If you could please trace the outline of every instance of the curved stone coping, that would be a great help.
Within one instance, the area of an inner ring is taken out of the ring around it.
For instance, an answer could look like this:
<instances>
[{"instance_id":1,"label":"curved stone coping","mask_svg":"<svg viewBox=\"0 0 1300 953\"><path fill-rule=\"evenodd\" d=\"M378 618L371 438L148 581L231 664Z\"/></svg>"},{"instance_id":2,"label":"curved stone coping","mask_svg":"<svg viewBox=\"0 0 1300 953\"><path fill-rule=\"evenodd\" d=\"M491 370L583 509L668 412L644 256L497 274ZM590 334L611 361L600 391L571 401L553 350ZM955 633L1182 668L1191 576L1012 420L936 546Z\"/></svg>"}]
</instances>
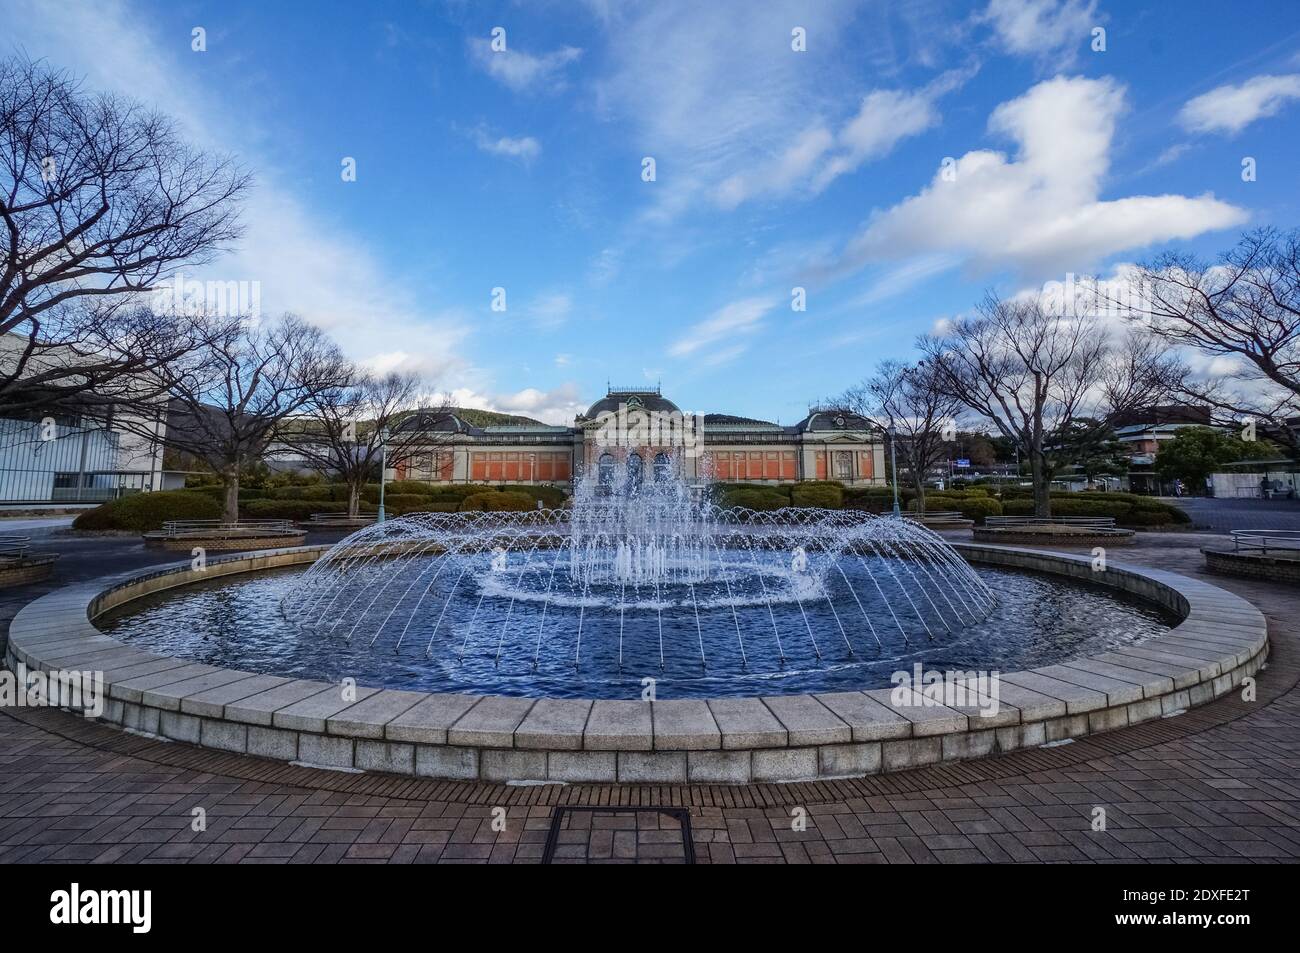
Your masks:
<instances>
[{"instance_id":1,"label":"curved stone coping","mask_svg":"<svg viewBox=\"0 0 1300 953\"><path fill-rule=\"evenodd\" d=\"M1060 574L1121 589L1165 605L1184 618L1177 627L1147 642L1000 678L998 711L984 712L981 697L966 705L896 704L889 689L784 696L661 701L540 699L359 688L347 699L338 684L229 670L151 653L119 643L96 629L89 618L141 595L222 575L312 562L329 547L313 546L210 559L202 572L182 563L69 587L29 603L12 622L6 661L42 670L102 670L109 695L103 719L134 730L223 750L324 766L457 779L661 783L741 783L864 775L1040 745L1170 714L1225 694L1258 668L1268 652L1264 618L1249 602L1209 584L1158 569L1114 565L1095 573L1088 557L959 543L956 548L970 561Z\"/></svg>"}]
</instances>

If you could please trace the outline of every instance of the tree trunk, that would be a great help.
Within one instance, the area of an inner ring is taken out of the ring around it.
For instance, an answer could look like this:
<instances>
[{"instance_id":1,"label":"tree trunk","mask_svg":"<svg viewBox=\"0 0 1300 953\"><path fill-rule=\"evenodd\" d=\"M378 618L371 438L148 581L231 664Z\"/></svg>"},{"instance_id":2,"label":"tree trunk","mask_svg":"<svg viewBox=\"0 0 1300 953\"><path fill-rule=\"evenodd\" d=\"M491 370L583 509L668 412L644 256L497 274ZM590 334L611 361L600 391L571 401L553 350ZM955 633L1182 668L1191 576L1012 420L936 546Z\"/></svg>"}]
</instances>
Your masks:
<instances>
[{"instance_id":1,"label":"tree trunk","mask_svg":"<svg viewBox=\"0 0 1300 953\"><path fill-rule=\"evenodd\" d=\"M223 521L230 523L237 522L239 518L238 503L240 480L238 468L236 467L227 471L224 475L225 498L223 512Z\"/></svg>"},{"instance_id":2,"label":"tree trunk","mask_svg":"<svg viewBox=\"0 0 1300 953\"><path fill-rule=\"evenodd\" d=\"M916 509L918 513L924 513L926 510L924 481L918 480L915 485L916 493Z\"/></svg>"},{"instance_id":3,"label":"tree trunk","mask_svg":"<svg viewBox=\"0 0 1300 953\"><path fill-rule=\"evenodd\" d=\"M1034 516L1042 518L1051 518L1050 477L1041 454L1032 452L1030 461L1031 467L1031 478L1033 485L1034 509Z\"/></svg>"},{"instance_id":4,"label":"tree trunk","mask_svg":"<svg viewBox=\"0 0 1300 953\"><path fill-rule=\"evenodd\" d=\"M349 493L347 514L349 518L354 519L358 517L359 513L360 490L361 488L359 484L352 481L349 485ZM364 474L360 479L364 482Z\"/></svg>"}]
</instances>

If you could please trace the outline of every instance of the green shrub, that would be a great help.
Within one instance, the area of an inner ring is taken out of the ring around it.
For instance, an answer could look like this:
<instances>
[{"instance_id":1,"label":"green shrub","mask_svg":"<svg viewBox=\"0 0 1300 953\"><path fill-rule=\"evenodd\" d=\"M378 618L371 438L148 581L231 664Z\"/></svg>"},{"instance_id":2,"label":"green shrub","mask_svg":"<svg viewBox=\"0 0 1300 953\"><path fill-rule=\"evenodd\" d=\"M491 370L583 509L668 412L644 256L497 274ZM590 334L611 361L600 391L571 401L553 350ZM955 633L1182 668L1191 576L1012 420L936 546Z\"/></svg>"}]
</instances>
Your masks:
<instances>
[{"instance_id":1,"label":"green shrub","mask_svg":"<svg viewBox=\"0 0 1300 953\"><path fill-rule=\"evenodd\" d=\"M403 495L415 495L430 496L437 495L441 488L438 484L415 480L404 480L386 483L386 494Z\"/></svg>"},{"instance_id":2,"label":"green shrub","mask_svg":"<svg viewBox=\"0 0 1300 953\"><path fill-rule=\"evenodd\" d=\"M785 494L778 492L774 488L760 487L745 487L728 490L723 497L723 501L718 504L728 508L742 507L762 511L779 509L790 505L790 500Z\"/></svg>"},{"instance_id":3,"label":"green shrub","mask_svg":"<svg viewBox=\"0 0 1300 953\"><path fill-rule=\"evenodd\" d=\"M1081 493L1052 495L1052 514L1061 517L1113 517L1118 525L1130 527L1150 527L1188 524L1191 517L1182 509L1148 497L1121 493ZM1033 516L1033 501L1029 499L1012 499L1003 501L1003 514Z\"/></svg>"},{"instance_id":4,"label":"green shrub","mask_svg":"<svg viewBox=\"0 0 1300 953\"><path fill-rule=\"evenodd\" d=\"M449 484L436 487L436 493L432 494L435 498L459 501L476 494L489 491L493 488L477 484Z\"/></svg>"},{"instance_id":5,"label":"green shrub","mask_svg":"<svg viewBox=\"0 0 1300 953\"><path fill-rule=\"evenodd\" d=\"M990 497L973 496L963 500L956 501L955 509L960 512L963 518L973 520L978 524L982 524L987 516L999 516L1004 514L1003 504L999 501Z\"/></svg>"},{"instance_id":6,"label":"green shrub","mask_svg":"<svg viewBox=\"0 0 1300 953\"><path fill-rule=\"evenodd\" d=\"M505 484L496 488L501 492L518 492L529 496L535 501L540 500L546 508L557 509L562 506L566 498L564 491L557 486L547 485L517 485Z\"/></svg>"},{"instance_id":7,"label":"green shrub","mask_svg":"<svg viewBox=\"0 0 1300 953\"><path fill-rule=\"evenodd\" d=\"M467 496L461 503L459 509L465 511L515 512L536 509L536 501L526 494L512 491L505 492L489 491Z\"/></svg>"},{"instance_id":8,"label":"green shrub","mask_svg":"<svg viewBox=\"0 0 1300 953\"><path fill-rule=\"evenodd\" d=\"M313 513L347 513L347 504L343 502L329 501L279 499L253 500L241 506L241 516L250 519L272 519L309 520Z\"/></svg>"},{"instance_id":9,"label":"green shrub","mask_svg":"<svg viewBox=\"0 0 1300 953\"><path fill-rule=\"evenodd\" d=\"M281 487L271 490L269 495L272 499L295 500L307 500L326 501L334 499L331 485L312 485L310 486L289 486Z\"/></svg>"},{"instance_id":10,"label":"green shrub","mask_svg":"<svg viewBox=\"0 0 1300 953\"><path fill-rule=\"evenodd\" d=\"M790 501L793 506L800 507L814 507L828 509L839 509L843 506L844 498L844 492L842 484L824 483L808 483L795 485L790 492Z\"/></svg>"},{"instance_id":11,"label":"green shrub","mask_svg":"<svg viewBox=\"0 0 1300 953\"><path fill-rule=\"evenodd\" d=\"M112 530L142 532L161 529L163 522L171 520L221 519L223 506L208 493L184 490L134 494L107 502L78 516L72 525L76 530L105 531Z\"/></svg>"},{"instance_id":12,"label":"green shrub","mask_svg":"<svg viewBox=\"0 0 1300 953\"><path fill-rule=\"evenodd\" d=\"M839 489L841 491L845 491L845 486L841 481L827 480L811 480L792 484L784 484L785 488L791 492L797 488L820 487L827 487Z\"/></svg>"},{"instance_id":13,"label":"green shrub","mask_svg":"<svg viewBox=\"0 0 1300 953\"><path fill-rule=\"evenodd\" d=\"M434 502L425 494L402 494L394 493L385 497L384 503L386 516L398 516L413 512L429 511Z\"/></svg>"}]
</instances>

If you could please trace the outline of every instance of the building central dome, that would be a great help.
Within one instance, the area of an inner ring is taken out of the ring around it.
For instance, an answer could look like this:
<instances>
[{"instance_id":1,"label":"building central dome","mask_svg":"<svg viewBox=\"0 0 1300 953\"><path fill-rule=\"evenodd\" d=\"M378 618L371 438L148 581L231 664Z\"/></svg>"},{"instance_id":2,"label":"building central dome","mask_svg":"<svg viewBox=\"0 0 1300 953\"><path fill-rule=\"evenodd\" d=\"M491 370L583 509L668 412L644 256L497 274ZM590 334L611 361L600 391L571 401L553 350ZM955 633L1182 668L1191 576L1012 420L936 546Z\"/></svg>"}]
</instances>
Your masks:
<instances>
[{"instance_id":1,"label":"building central dome","mask_svg":"<svg viewBox=\"0 0 1300 953\"><path fill-rule=\"evenodd\" d=\"M682 414L677 405L663 396L659 387L608 387L606 396L593 403L581 419L592 420L605 413L617 413L622 406L628 409L637 408L652 412Z\"/></svg>"}]
</instances>

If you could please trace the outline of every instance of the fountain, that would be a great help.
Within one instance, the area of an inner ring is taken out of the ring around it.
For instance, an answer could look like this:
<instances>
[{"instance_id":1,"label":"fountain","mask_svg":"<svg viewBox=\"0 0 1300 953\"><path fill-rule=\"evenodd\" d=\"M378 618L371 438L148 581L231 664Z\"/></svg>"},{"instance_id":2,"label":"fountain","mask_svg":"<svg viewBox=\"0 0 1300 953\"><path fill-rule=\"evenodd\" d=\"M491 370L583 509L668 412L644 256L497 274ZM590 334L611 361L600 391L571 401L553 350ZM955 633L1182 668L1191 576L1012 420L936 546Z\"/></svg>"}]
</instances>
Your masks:
<instances>
[{"instance_id":1,"label":"fountain","mask_svg":"<svg viewBox=\"0 0 1300 953\"><path fill-rule=\"evenodd\" d=\"M309 634L369 650L425 659L447 667L489 666L503 677L597 681L636 677L770 680L795 672L905 656L937 640L958 639L992 612L997 601L983 579L938 535L906 519L807 507L764 511L720 508L672 473L661 469L653 482L630 481L618 488L599 474L578 483L570 507L517 513L418 513L364 528L337 544L293 585L282 599L283 616Z\"/></svg>"},{"instance_id":2,"label":"fountain","mask_svg":"<svg viewBox=\"0 0 1300 953\"><path fill-rule=\"evenodd\" d=\"M123 678L143 701L116 706L122 724L181 740L240 750L298 762L452 779L629 783L784 781L871 773L986 752L1012 749L1155 717L1226 692L1257 667L1267 644L1262 616L1246 631L1224 635L1216 620L1235 597L1190 580L1114 566L1100 572L1079 556L974 546L975 569L938 535L906 519L820 509L720 509L705 492L656 467L656 480L616 482L604 465L563 508L513 513L416 513L364 529L329 547L292 548L208 562L212 576L197 582L189 563L83 591L82 603L42 611L81 620L92 658L104 651L104 634L121 641L177 680L174 687ZM34 627L20 615L9 645L31 657L50 644L47 614ZM1163 669L1187 660L1181 683L1149 672L1154 657ZM1092 705L1086 720L1068 714L1082 696ZM84 625L104 598L123 600ZM200 677L183 659L224 670ZM1227 652L1215 666L1206 677L1207 652ZM1002 675L1014 690L1014 704L1001 694ZM1149 696L1152 679L1167 686L1163 695ZM932 685L955 695L932 698Z\"/></svg>"}]
</instances>

